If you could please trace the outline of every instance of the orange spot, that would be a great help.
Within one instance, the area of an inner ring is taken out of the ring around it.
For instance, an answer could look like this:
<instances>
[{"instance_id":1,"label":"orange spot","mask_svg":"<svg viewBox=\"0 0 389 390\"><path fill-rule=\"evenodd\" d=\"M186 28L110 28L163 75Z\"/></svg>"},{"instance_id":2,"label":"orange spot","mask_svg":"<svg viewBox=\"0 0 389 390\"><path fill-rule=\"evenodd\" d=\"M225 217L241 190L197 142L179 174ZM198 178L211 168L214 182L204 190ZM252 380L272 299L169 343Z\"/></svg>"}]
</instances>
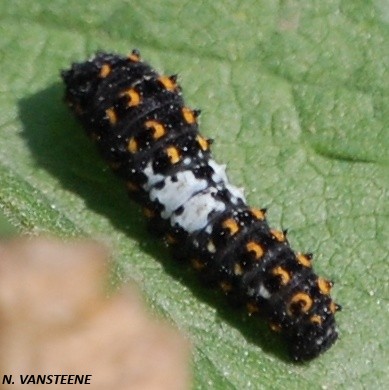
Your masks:
<instances>
[{"instance_id":1,"label":"orange spot","mask_svg":"<svg viewBox=\"0 0 389 390\"><path fill-rule=\"evenodd\" d=\"M128 181L126 184L127 188L130 192L135 192L139 190L139 187L135 184L131 182Z\"/></svg>"},{"instance_id":2,"label":"orange spot","mask_svg":"<svg viewBox=\"0 0 389 390\"><path fill-rule=\"evenodd\" d=\"M128 143L127 150L133 154L137 152L138 150L138 144L134 137L131 137Z\"/></svg>"},{"instance_id":3,"label":"orange spot","mask_svg":"<svg viewBox=\"0 0 389 390\"><path fill-rule=\"evenodd\" d=\"M333 285L333 283L323 278L319 277L318 276L317 283L318 287L321 293L325 295L328 295L330 292Z\"/></svg>"},{"instance_id":4,"label":"orange spot","mask_svg":"<svg viewBox=\"0 0 389 390\"><path fill-rule=\"evenodd\" d=\"M305 267L310 267L312 266L311 261L311 256L305 255L307 254L297 253L296 256L297 260L299 264Z\"/></svg>"},{"instance_id":5,"label":"orange spot","mask_svg":"<svg viewBox=\"0 0 389 390\"><path fill-rule=\"evenodd\" d=\"M165 129L163 125L157 121L153 120L149 120L145 122L145 126L147 129L151 129L153 132L153 138L156 140L160 138L166 134L166 133Z\"/></svg>"},{"instance_id":6,"label":"orange spot","mask_svg":"<svg viewBox=\"0 0 389 390\"><path fill-rule=\"evenodd\" d=\"M176 82L175 81L172 77L164 76L160 76L158 79L158 81L162 84L165 89L172 92L176 90L177 86Z\"/></svg>"},{"instance_id":7,"label":"orange spot","mask_svg":"<svg viewBox=\"0 0 389 390\"><path fill-rule=\"evenodd\" d=\"M205 151L209 149L209 144L208 140L207 140L203 137L201 135L197 135L196 139L200 147L203 151Z\"/></svg>"},{"instance_id":8,"label":"orange spot","mask_svg":"<svg viewBox=\"0 0 389 390\"><path fill-rule=\"evenodd\" d=\"M145 217L150 219L154 217L155 215L155 214L152 209L147 208L143 208L143 213L145 216Z\"/></svg>"},{"instance_id":9,"label":"orange spot","mask_svg":"<svg viewBox=\"0 0 389 390\"><path fill-rule=\"evenodd\" d=\"M312 324L321 325L322 323L322 318L318 315L314 315L309 318L311 319L309 319Z\"/></svg>"},{"instance_id":10,"label":"orange spot","mask_svg":"<svg viewBox=\"0 0 389 390\"><path fill-rule=\"evenodd\" d=\"M182 109L182 113L185 120L188 124L191 124L196 123L196 117L194 113L191 109L187 107L183 107Z\"/></svg>"},{"instance_id":11,"label":"orange spot","mask_svg":"<svg viewBox=\"0 0 389 390\"><path fill-rule=\"evenodd\" d=\"M232 235L236 234L239 230L239 229L238 225L234 219L230 218L228 219L226 219L222 224L222 226L224 229L228 229L230 233L230 235Z\"/></svg>"},{"instance_id":12,"label":"orange spot","mask_svg":"<svg viewBox=\"0 0 389 390\"><path fill-rule=\"evenodd\" d=\"M203 262L198 259L192 259L191 262L193 268L198 271L202 270L205 266L205 264Z\"/></svg>"},{"instance_id":13,"label":"orange spot","mask_svg":"<svg viewBox=\"0 0 389 390\"><path fill-rule=\"evenodd\" d=\"M329 310L330 308L331 313L333 313L333 314L338 311L341 311L341 306L340 306L333 301L332 300L329 306Z\"/></svg>"},{"instance_id":14,"label":"orange spot","mask_svg":"<svg viewBox=\"0 0 389 390\"><path fill-rule=\"evenodd\" d=\"M279 333L283 330L282 329L281 325L280 325L276 323L270 323L269 325L270 329L274 332Z\"/></svg>"},{"instance_id":15,"label":"orange spot","mask_svg":"<svg viewBox=\"0 0 389 390\"><path fill-rule=\"evenodd\" d=\"M140 54L137 50L133 50L128 56L128 59L133 62L139 62L140 60Z\"/></svg>"},{"instance_id":16,"label":"orange spot","mask_svg":"<svg viewBox=\"0 0 389 390\"><path fill-rule=\"evenodd\" d=\"M110 162L109 165L112 170L116 170L120 168L119 167L121 166L121 163L117 162Z\"/></svg>"},{"instance_id":17,"label":"orange spot","mask_svg":"<svg viewBox=\"0 0 389 390\"><path fill-rule=\"evenodd\" d=\"M232 285L230 283L223 281L219 283L219 285L223 292L226 293L230 292L232 289Z\"/></svg>"},{"instance_id":18,"label":"orange spot","mask_svg":"<svg viewBox=\"0 0 389 390\"><path fill-rule=\"evenodd\" d=\"M74 110L77 115L82 115L84 112L83 108L78 104L75 104L74 106ZM69 101L69 107L73 107L73 103L70 103Z\"/></svg>"},{"instance_id":19,"label":"orange spot","mask_svg":"<svg viewBox=\"0 0 389 390\"><path fill-rule=\"evenodd\" d=\"M175 147L173 146L171 146L166 149L166 153L169 159L172 164L176 164L180 159L180 154L179 150Z\"/></svg>"},{"instance_id":20,"label":"orange spot","mask_svg":"<svg viewBox=\"0 0 389 390\"><path fill-rule=\"evenodd\" d=\"M101 136L93 132L89 134L90 137L93 142L100 141L101 137Z\"/></svg>"},{"instance_id":21,"label":"orange spot","mask_svg":"<svg viewBox=\"0 0 389 390\"><path fill-rule=\"evenodd\" d=\"M264 255L264 251L261 245L253 241L251 241L246 244L246 248L248 252L250 252L254 253L255 257L256 261Z\"/></svg>"},{"instance_id":22,"label":"orange spot","mask_svg":"<svg viewBox=\"0 0 389 390\"><path fill-rule=\"evenodd\" d=\"M259 220L264 220L266 216L265 210L263 209L251 208L250 211L255 218Z\"/></svg>"},{"instance_id":23,"label":"orange spot","mask_svg":"<svg viewBox=\"0 0 389 390\"><path fill-rule=\"evenodd\" d=\"M100 70L99 76L100 78L104 78L108 76L111 72L111 68L110 65L106 64L103 64Z\"/></svg>"},{"instance_id":24,"label":"orange spot","mask_svg":"<svg viewBox=\"0 0 389 390\"><path fill-rule=\"evenodd\" d=\"M295 313L296 311L296 305L297 307L299 312L306 313L309 311L312 306L313 302L312 298L306 293L304 292L299 292L294 295L290 301L288 309L288 313L291 315Z\"/></svg>"},{"instance_id":25,"label":"orange spot","mask_svg":"<svg viewBox=\"0 0 389 390\"><path fill-rule=\"evenodd\" d=\"M279 230L273 229L271 229L271 233L274 239L275 239L279 242L284 242L285 240L285 236L283 232Z\"/></svg>"},{"instance_id":26,"label":"orange spot","mask_svg":"<svg viewBox=\"0 0 389 390\"><path fill-rule=\"evenodd\" d=\"M251 315L259 312L259 308L257 304L253 302L248 302L246 305L247 312Z\"/></svg>"},{"instance_id":27,"label":"orange spot","mask_svg":"<svg viewBox=\"0 0 389 390\"><path fill-rule=\"evenodd\" d=\"M167 234L165 237L166 242L170 245L172 245L176 243L177 243L177 241L171 234Z\"/></svg>"},{"instance_id":28,"label":"orange spot","mask_svg":"<svg viewBox=\"0 0 389 390\"><path fill-rule=\"evenodd\" d=\"M272 274L276 276L280 277L282 286L283 285L287 285L289 282L291 278L290 273L280 266L276 266L272 271Z\"/></svg>"},{"instance_id":29,"label":"orange spot","mask_svg":"<svg viewBox=\"0 0 389 390\"><path fill-rule=\"evenodd\" d=\"M111 125L115 125L117 122L117 116L115 111L113 107L110 108L106 110L106 115Z\"/></svg>"},{"instance_id":30,"label":"orange spot","mask_svg":"<svg viewBox=\"0 0 389 390\"><path fill-rule=\"evenodd\" d=\"M125 96L128 97L128 101L127 106L130 107L135 107L139 105L141 100L141 96L140 95L134 88L129 88L131 89L126 90L120 94L121 97Z\"/></svg>"}]
</instances>

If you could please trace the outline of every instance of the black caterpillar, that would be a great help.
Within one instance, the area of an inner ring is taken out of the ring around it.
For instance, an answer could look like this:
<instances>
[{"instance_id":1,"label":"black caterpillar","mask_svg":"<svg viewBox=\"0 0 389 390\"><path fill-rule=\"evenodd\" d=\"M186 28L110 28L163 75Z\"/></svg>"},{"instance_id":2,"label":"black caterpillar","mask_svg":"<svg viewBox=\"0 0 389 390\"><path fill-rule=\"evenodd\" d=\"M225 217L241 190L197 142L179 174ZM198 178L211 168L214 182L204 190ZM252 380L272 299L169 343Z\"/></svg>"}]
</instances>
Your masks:
<instances>
[{"instance_id":1,"label":"black caterpillar","mask_svg":"<svg viewBox=\"0 0 389 390\"><path fill-rule=\"evenodd\" d=\"M85 63L76 63L68 70L61 72L66 86L66 101L85 128L88 134L97 144L102 155L116 173L126 181L130 196L143 206L144 212L155 232L163 234L176 256L189 260L195 269L211 282L218 284L224 293L245 304L250 314L258 314L268 320L272 330L282 332L290 344L292 357L296 360L306 360L315 357L330 347L338 337L334 315L340 308L329 295L333 283L316 275L311 268L312 255L292 252L284 232L269 228L266 220L266 210L247 207L242 191L229 183L223 166L218 165L211 157L210 148L211 141L200 135L197 122L200 111L185 106L176 76L162 76L141 59L139 51L135 50L125 58L116 54L98 53Z\"/></svg>"}]
</instances>

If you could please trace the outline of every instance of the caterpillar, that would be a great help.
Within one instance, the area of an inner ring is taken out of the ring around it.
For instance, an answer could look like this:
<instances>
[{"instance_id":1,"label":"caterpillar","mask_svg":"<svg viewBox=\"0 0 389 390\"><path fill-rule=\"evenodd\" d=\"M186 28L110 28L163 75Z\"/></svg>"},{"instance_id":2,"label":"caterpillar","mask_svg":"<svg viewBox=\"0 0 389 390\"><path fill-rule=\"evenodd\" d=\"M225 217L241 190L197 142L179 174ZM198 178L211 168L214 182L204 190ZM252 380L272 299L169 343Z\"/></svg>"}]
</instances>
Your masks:
<instances>
[{"instance_id":1,"label":"caterpillar","mask_svg":"<svg viewBox=\"0 0 389 390\"><path fill-rule=\"evenodd\" d=\"M334 315L341 308L330 297L332 282L316 275L312 268L312 253L293 252L284 231L272 229L266 221L266 209L248 207L242 190L229 183L224 167L215 162L210 151L212 141L200 134L197 119L201 112L185 105L176 75L169 76L161 75L142 59L138 50L134 50L127 56L99 52L85 62L75 63L61 74L66 87L65 100L114 172L125 181L130 197L141 205L153 231L164 238L176 257L187 260L198 273L212 285L220 286L221 291L246 307L250 315L257 314L267 320L271 329L282 334L288 343L292 359L299 361L310 360L329 348L339 338Z\"/></svg>"}]
</instances>

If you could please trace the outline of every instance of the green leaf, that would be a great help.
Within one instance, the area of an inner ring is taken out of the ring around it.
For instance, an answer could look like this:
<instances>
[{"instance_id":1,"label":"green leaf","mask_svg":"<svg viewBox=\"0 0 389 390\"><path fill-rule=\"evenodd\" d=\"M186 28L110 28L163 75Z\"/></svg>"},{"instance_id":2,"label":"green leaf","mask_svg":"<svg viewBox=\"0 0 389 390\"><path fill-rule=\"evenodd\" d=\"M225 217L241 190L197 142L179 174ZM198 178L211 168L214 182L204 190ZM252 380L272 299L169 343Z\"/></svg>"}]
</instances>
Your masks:
<instances>
[{"instance_id":1,"label":"green leaf","mask_svg":"<svg viewBox=\"0 0 389 390\"><path fill-rule=\"evenodd\" d=\"M387 368L388 354L388 206L389 32L389 10L384 0L272 1L201 2L120 0L84 2L73 0L32 1L4 0L0 2L1 93L0 98L0 210L19 231L33 233L49 232L65 236L87 235L107 239L113 247L118 280L136 280L152 308L168 318L189 336L193 344L194 388L237 389L280 389L387 388L389 381ZM245 187L250 204L269 207L270 224L289 228L289 239L296 250L315 251L315 269L336 281L334 294L345 310L337 316L341 335L340 339L330 351L308 364L297 365L289 361L282 345L264 326L229 308L218 294L202 288L193 273L174 263L162 246L149 236L137 207L129 202L121 185L103 164L62 101L63 88L59 79L59 71L101 49L126 53L134 47L141 49L143 57L162 71L179 74L189 105L203 109L202 133L216 140L214 151L218 161L229 164L229 175L234 183Z\"/></svg>"},{"instance_id":2,"label":"green leaf","mask_svg":"<svg viewBox=\"0 0 389 390\"><path fill-rule=\"evenodd\" d=\"M0 212L0 238L5 238L3 237L9 236L15 233L15 230L13 226L9 223L8 219L4 216L2 212Z\"/></svg>"}]
</instances>

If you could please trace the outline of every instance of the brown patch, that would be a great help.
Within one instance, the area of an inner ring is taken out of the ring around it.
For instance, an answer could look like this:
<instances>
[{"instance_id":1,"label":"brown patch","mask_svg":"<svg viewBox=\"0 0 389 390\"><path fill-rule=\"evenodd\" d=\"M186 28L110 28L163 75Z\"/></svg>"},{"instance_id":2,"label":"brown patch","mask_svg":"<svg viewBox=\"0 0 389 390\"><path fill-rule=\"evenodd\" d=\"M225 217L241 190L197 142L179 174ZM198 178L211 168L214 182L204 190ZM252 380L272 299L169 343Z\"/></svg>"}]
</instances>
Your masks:
<instances>
[{"instance_id":1,"label":"brown patch","mask_svg":"<svg viewBox=\"0 0 389 390\"><path fill-rule=\"evenodd\" d=\"M150 219L154 217L155 217L155 215L154 211L148 208L143 208L143 213L146 218Z\"/></svg>"},{"instance_id":2,"label":"brown patch","mask_svg":"<svg viewBox=\"0 0 389 390\"><path fill-rule=\"evenodd\" d=\"M90 139L94 142L96 142L100 141L101 137L101 136L93 132L89 133L89 135Z\"/></svg>"},{"instance_id":3,"label":"brown patch","mask_svg":"<svg viewBox=\"0 0 389 390\"><path fill-rule=\"evenodd\" d=\"M127 189L131 192L137 192L139 189L138 185L135 184L129 181L126 184Z\"/></svg>"},{"instance_id":4,"label":"brown patch","mask_svg":"<svg viewBox=\"0 0 389 390\"><path fill-rule=\"evenodd\" d=\"M219 284L219 285L221 289L225 294L229 293L232 289L232 285L229 283L225 281L221 281Z\"/></svg>"},{"instance_id":5,"label":"brown patch","mask_svg":"<svg viewBox=\"0 0 389 390\"><path fill-rule=\"evenodd\" d=\"M169 325L151 315L135 289L128 284L119 292L111 286L108 268L110 261L107 251L95 242L69 241L65 243L50 239L14 240L0 243L0 345L0 357L2 372L8 373L33 374L55 373L91 375L90 387L96 389L190 389L189 350L188 341ZM20 385L3 387L8 388L23 389ZM76 385L70 388L83 387ZM39 385L35 388L45 388Z\"/></svg>"},{"instance_id":6,"label":"brown patch","mask_svg":"<svg viewBox=\"0 0 389 390\"><path fill-rule=\"evenodd\" d=\"M108 164L111 169L114 170L114 171L119 169L121 165L121 163L119 162L109 162Z\"/></svg>"},{"instance_id":7,"label":"brown patch","mask_svg":"<svg viewBox=\"0 0 389 390\"><path fill-rule=\"evenodd\" d=\"M246 309L250 316L254 314L259 313L259 307L257 303L253 302L248 302L246 305Z\"/></svg>"},{"instance_id":8,"label":"brown patch","mask_svg":"<svg viewBox=\"0 0 389 390\"><path fill-rule=\"evenodd\" d=\"M172 245L176 244L177 242L177 241L171 234L167 234L165 237L165 239L167 243L167 244Z\"/></svg>"},{"instance_id":9,"label":"brown patch","mask_svg":"<svg viewBox=\"0 0 389 390\"><path fill-rule=\"evenodd\" d=\"M198 259L192 259L191 262L192 266L196 271L200 271L205 268L205 263Z\"/></svg>"},{"instance_id":10,"label":"brown patch","mask_svg":"<svg viewBox=\"0 0 389 390\"><path fill-rule=\"evenodd\" d=\"M271 323L270 322L269 327L273 332L279 333L283 330L282 329L281 325L280 325L276 323Z\"/></svg>"}]
</instances>

